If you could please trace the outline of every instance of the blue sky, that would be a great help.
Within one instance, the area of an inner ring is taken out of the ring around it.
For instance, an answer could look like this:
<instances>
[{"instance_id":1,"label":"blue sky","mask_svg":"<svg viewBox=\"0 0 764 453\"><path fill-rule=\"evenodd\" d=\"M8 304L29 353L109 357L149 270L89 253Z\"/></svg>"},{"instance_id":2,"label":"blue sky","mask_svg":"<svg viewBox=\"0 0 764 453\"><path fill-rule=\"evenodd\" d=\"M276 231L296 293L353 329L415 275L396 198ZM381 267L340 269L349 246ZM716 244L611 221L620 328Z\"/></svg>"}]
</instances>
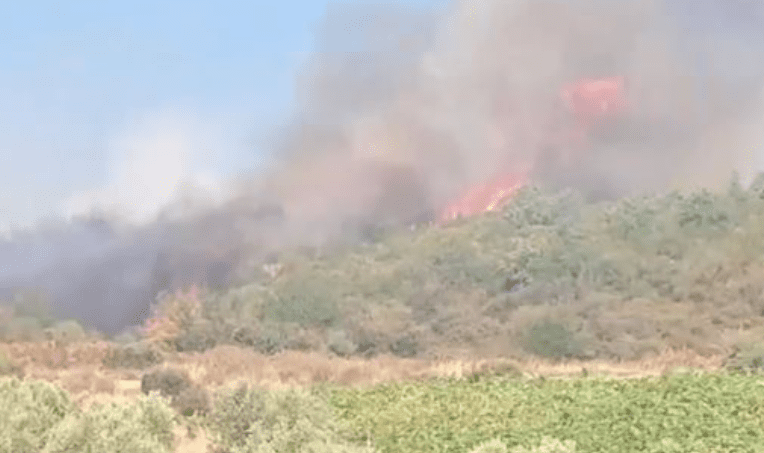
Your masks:
<instances>
[{"instance_id":1,"label":"blue sky","mask_svg":"<svg viewBox=\"0 0 764 453\"><path fill-rule=\"evenodd\" d=\"M76 210L94 202L114 200L157 205L166 194L148 194L146 188L165 185L167 190L179 179L193 174L211 179L255 167L261 152L253 143L253 138L286 119L292 106L293 74L306 54L314 50L314 32L327 8L327 0L261 2L249 1L134 0L127 2L83 0L8 2L0 11L0 227L27 224L40 216L62 210L64 205ZM444 5L446 0L408 0L405 4ZM719 16L701 10L706 19ZM692 4L714 4L711 0Z\"/></svg>"},{"instance_id":2,"label":"blue sky","mask_svg":"<svg viewBox=\"0 0 764 453\"><path fill-rule=\"evenodd\" d=\"M259 152L252 138L285 119L291 108L294 70L314 46L314 32L327 8L327 0L261 2L249 1L134 0L129 2L32 0L25 2L10 2L0 10L0 56L0 224L25 224L38 216L60 209L62 203L79 190L81 200L94 198L93 193L121 178L127 186L139 169L125 170L136 163L164 162L170 175L208 172L211 176L229 174L257 166ZM155 158L159 147L176 148L166 162ZM141 144L148 149L132 160L125 155ZM443 0L419 0L409 3L438 4ZM112 194L125 191L115 187ZM157 170L154 179L163 178Z\"/></svg>"}]
</instances>

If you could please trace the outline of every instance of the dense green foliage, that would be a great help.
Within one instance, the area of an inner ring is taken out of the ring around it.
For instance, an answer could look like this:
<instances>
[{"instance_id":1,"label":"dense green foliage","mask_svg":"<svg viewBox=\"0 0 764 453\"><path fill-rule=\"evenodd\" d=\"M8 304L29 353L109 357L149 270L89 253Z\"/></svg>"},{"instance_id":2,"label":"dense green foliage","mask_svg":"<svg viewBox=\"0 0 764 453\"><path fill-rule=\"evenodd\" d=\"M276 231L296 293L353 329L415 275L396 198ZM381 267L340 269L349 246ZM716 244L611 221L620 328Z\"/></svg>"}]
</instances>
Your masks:
<instances>
[{"instance_id":1,"label":"dense green foliage","mask_svg":"<svg viewBox=\"0 0 764 453\"><path fill-rule=\"evenodd\" d=\"M764 390L760 377L737 375L698 375L686 374L655 379L623 380L587 379L563 380L514 380L495 378L475 382L446 380L421 383L400 383L360 390L336 389L331 400L341 419L350 423L358 433L368 433L380 452L467 452L494 439L493 447L481 451L502 452L499 442L509 448L532 448L540 445L545 437L572 441L577 452L739 452L764 452ZM561 447L545 451L573 451Z\"/></svg>"},{"instance_id":2,"label":"dense green foliage","mask_svg":"<svg viewBox=\"0 0 764 453\"><path fill-rule=\"evenodd\" d=\"M323 399L309 391L301 390L269 391L241 386L239 388L219 394L213 411L209 418L215 444L222 451L239 453L373 453L371 448L355 446L343 441L342 430L336 422L330 407Z\"/></svg>"},{"instance_id":3,"label":"dense green foliage","mask_svg":"<svg viewBox=\"0 0 764 453\"><path fill-rule=\"evenodd\" d=\"M72 402L67 392L47 382L30 380L21 381L15 378L5 378L0 380L0 434L0 453L22 453L91 452L108 453L112 452L161 453L172 451L174 418L175 414L163 400L143 398L131 405L119 405L113 404L93 407L83 412Z\"/></svg>"},{"instance_id":4,"label":"dense green foliage","mask_svg":"<svg viewBox=\"0 0 764 453\"><path fill-rule=\"evenodd\" d=\"M76 411L72 413L51 430L50 438L43 453L88 452L112 452L163 453L173 451L174 436L173 431L175 412L163 401L147 398L142 398L132 405L119 404L98 405L85 412Z\"/></svg>"},{"instance_id":5,"label":"dense green foliage","mask_svg":"<svg viewBox=\"0 0 764 453\"><path fill-rule=\"evenodd\" d=\"M0 413L0 453L37 453L45 446L50 437L50 431L76 408L65 391L49 383L40 381L21 381L16 378L0 378Z\"/></svg>"}]
</instances>

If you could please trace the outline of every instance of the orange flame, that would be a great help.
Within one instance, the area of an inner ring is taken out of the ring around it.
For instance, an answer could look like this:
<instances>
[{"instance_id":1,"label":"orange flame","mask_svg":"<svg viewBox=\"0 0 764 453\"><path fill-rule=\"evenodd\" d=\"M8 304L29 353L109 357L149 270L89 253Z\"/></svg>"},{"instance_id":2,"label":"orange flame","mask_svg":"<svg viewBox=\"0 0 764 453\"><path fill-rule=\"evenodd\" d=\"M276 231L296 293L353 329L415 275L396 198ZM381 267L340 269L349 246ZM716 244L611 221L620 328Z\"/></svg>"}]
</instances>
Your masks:
<instances>
[{"instance_id":1,"label":"orange flame","mask_svg":"<svg viewBox=\"0 0 764 453\"><path fill-rule=\"evenodd\" d=\"M449 204L439 217L439 223L443 224L461 217L467 217L481 213L492 211L504 207L512 198L516 191L526 183L526 175L508 174L496 179L490 183L478 186L472 189L464 196Z\"/></svg>"}]
</instances>

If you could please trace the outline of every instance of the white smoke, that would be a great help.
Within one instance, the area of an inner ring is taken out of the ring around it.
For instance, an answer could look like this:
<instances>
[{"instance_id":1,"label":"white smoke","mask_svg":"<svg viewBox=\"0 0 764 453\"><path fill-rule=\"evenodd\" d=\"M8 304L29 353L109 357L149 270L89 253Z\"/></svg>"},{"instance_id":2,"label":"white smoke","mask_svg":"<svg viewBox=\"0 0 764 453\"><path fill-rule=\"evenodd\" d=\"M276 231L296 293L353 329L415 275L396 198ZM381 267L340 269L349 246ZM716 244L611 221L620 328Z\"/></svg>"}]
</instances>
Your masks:
<instances>
[{"instance_id":1,"label":"white smoke","mask_svg":"<svg viewBox=\"0 0 764 453\"><path fill-rule=\"evenodd\" d=\"M184 200L194 200L194 206L186 206L187 210L221 203L231 196L230 190L221 177L212 173L194 172L196 162L210 160L208 154L222 152L208 147L200 133L200 122L190 115L174 109L165 109L146 114L116 137L109 145L110 162L107 186L75 193L63 203L63 214L68 218L84 215L97 211L128 220L136 224L146 224L155 220L160 212L169 205Z\"/></svg>"}]
</instances>

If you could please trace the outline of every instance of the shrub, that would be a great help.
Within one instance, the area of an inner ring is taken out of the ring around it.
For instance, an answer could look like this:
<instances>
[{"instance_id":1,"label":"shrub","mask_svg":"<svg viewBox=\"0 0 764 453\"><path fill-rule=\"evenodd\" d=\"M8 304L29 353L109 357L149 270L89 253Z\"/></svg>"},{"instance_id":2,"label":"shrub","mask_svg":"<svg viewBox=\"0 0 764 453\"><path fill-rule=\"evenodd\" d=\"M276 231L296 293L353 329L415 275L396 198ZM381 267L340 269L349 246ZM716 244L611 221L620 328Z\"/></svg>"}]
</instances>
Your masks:
<instances>
[{"instance_id":1,"label":"shrub","mask_svg":"<svg viewBox=\"0 0 764 453\"><path fill-rule=\"evenodd\" d=\"M186 372L173 368L164 368L148 372L143 375L141 381L141 392L149 396L153 392L158 392L160 396L170 399L170 406L184 416L190 416L207 412L210 404L208 393L194 384Z\"/></svg>"},{"instance_id":2,"label":"shrub","mask_svg":"<svg viewBox=\"0 0 764 453\"><path fill-rule=\"evenodd\" d=\"M546 321L541 323L533 325L526 336L526 349L532 353L547 358L557 359L575 356L581 353L581 348L571 332L565 326L552 322Z\"/></svg>"},{"instance_id":3,"label":"shrub","mask_svg":"<svg viewBox=\"0 0 764 453\"><path fill-rule=\"evenodd\" d=\"M348 452L369 453L371 449L349 445L343 441L342 431L336 423L330 408L320 397L305 390L285 390L270 392L241 385L236 390L220 392L217 397L210 418L210 425L215 444L219 450L233 453L298 452L311 453L328 452Z\"/></svg>"},{"instance_id":4,"label":"shrub","mask_svg":"<svg viewBox=\"0 0 764 453\"><path fill-rule=\"evenodd\" d=\"M564 233L564 227L569 226L580 219L580 210L583 204L583 200L579 194L573 191L562 191L553 195L538 187L532 186L522 189L507 207L503 211L502 217L512 230L521 230L536 227L553 227L559 231Z\"/></svg>"},{"instance_id":5,"label":"shrub","mask_svg":"<svg viewBox=\"0 0 764 453\"><path fill-rule=\"evenodd\" d=\"M112 368L128 368L143 369L164 362L164 354L153 344L145 342L138 342L125 345L113 345L103 360L103 364L107 367Z\"/></svg>"},{"instance_id":6,"label":"shrub","mask_svg":"<svg viewBox=\"0 0 764 453\"><path fill-rule=\"evenodd\" d=\"M347 333L344 331L338 331L334 330L329 333L327 345L330 351L341 357L346 357L352 355L357 350L357 346L349 339Z\"/></svg>"},{"instance_id":7,"label":"shrub","mask_svg":"<svg viewBox=\"0 0 764 453\"><path fill-rule=\"evenodd\" d=\"M235 329L232 334L232 339L236 344L247 347L253 347L257 344L258 340L258 331L253 327L249 325L241 326Z\"/></svg>"},{"instance_id":8,"label":"shrub","mask_svg":"<svg viewBox=\"0 0 764 453\"><path fill-rule=\"evenodd\" d=\"M0 413L0 453L37 453L44 447L49 438L49 431L68 415L77 409L65 391L49 383L42 381L21 381L16 378L0 378Z\"/></svg>"},{"instance_id":9,"label":"shrub","mask_svg":"<svg viewBox=\"0 0 764 453\"><path fill-rule=\"evenodd\" d=\"M749 344L736 348L737 350L730 355L724 362L724 366L729 369L736 371L741 371L748 372L752 371L756 372L760 372L764 371L764 344L760 343L756 343L754 344Z\"/></svg>"},{"instance_id":10,"label":"shrub","mask_svg":"<svg viewBox=\"0 0 764 453\"><path fill-rule=\"evenodd\" d=\"M289 336L287 330L288 326L282 323L277 323L269 322L259 326L254 344L254 349L263 354L271 355L283 351L287 346L289 340Z\"/></svg>"},{"instance_id":11,"label":"shrub","mask_svg":"<svg viewBox=\"0 0 764 453\"><path fill-rule=\"evenodd\" d=\"M90 452L113 453L121 452L142 453L167 453L172 451L174 436L173 432L175 414L162 399L141 397L135 404L119 405L113 403L106 405L95 405L85 412L73 412L51 430L48 443L42 453Z\"/></svg>"},{"instance_id":12,"label":"shrub","mask_svg":"<svg viewBox=\"0 0 764 453\"><path fill-rule=\"evenodd\" d=\"M419 348L419 342L412 336L408 335L403 337L396 340L390 347L391 352L395 355L399 357L409 358L416 356Z\"/></svg>"},{"instance_id":13,"label":"shrub","mask_svg":"<svg viewBox=\"0 0 764 453\"><path fill-rule=\"evenodd\" d=\"M154 391L158 391L164 397L173 397L177 396L192 385L190 378L184 371L173 368L165 368L144 373L141 380L141 392L147 395Z\"/></svg>"},{"instance_id":14,"label":"shrub","mask_svg":"<svg viewBox=\"0 0 764 453\"><path fill-rule=\"evenodd\" d=\"M306 272L305 275L297 276L279 287L274 292L265 302L263 309L265 319L277 322L288 323L295 323L304 327L320 326L331 327L340 319L339 307L337 302L338 296L335 292L332 282L321 276Z\"/></svg>"},{"instance_id":15,"label":"shrub","mask_svg":"<svg viewBox=\"0 0 764 453\"><path fill-rule=\"evenodd\" d=\"M206 292L193 285L187 292L179 290L172 294L165 295L161 297L158 305L154 310L153 316L144 322L143 332L144 338L152 342L168 345L174 342L180 333L186 330L201 316L203 307L202 302L206 296Z\"/></svg>"},{"instance_id":16,"label":"shrub","mask_svg":"<svg viewBox=\"0 0 764 453\"><path fill-rule=\"evenodd\" d=\"M176 396L171 400L171 407L177 411L182 415L186 417L190 417L194 415L204 415L210 410L211 404L209 393L204 389L196 386L192 386L184 389Z\"/></svg>"},{"instance_id":17,"label":"shrub","mask_svg":"<svg viewBox=\"0 0 764 453\"><path fill-rule=\"evenodd\" d=\"M186 351L202 352L214 348L218 343L218 334L213 328L211 322L202 320L197 320L188 327L180 332L174 340L177 352L188 352Z\"/></svg>"}]
</instances>

